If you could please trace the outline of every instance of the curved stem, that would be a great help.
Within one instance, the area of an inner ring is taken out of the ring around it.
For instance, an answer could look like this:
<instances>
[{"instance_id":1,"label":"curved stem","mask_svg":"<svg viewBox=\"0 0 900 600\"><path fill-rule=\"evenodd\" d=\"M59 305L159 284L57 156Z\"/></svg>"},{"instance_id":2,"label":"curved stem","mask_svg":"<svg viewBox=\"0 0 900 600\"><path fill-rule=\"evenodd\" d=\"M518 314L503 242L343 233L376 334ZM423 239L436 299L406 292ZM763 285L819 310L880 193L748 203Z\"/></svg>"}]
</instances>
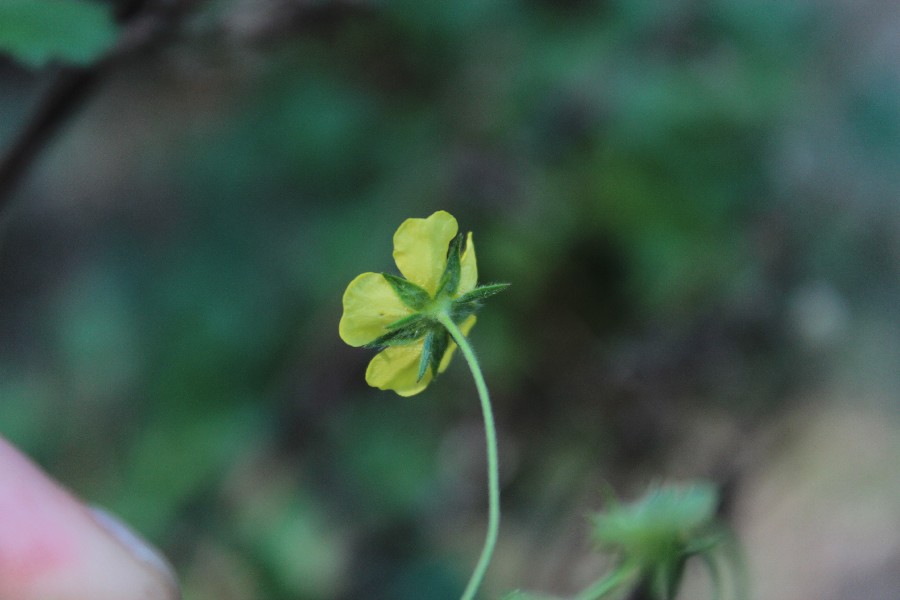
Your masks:
<instances>
[{"instance_id":1,"label":"curved stem","mask_svg":"<svg viewBox=\"0 0 900 600\"><path fill-rule=\"evenodd\" d=\"M633 578L640 573L640 569L630 564L626 563L621 565L606 576L593 584L574 597L573 600L597 600L614 591L618 591L623 584L629 584L628 580Z\"/></svg>"},{"instance_id":2,"label":"curved stem","mask_svg":"<svg viewBox=\"0 0 900 600\"><path fill-rule=\"evenodd\" d=\"M470 344L458 327L446 313L439 313L437 318L450 334L458 346L468 363L479 395L484 421L487 455L489 506L488 528L481 556L460 600L473 600L490 562L497 541L500 517L500 499L497 444L495 427L489 395L478 361Z\"/></svg>"}]
</instances>

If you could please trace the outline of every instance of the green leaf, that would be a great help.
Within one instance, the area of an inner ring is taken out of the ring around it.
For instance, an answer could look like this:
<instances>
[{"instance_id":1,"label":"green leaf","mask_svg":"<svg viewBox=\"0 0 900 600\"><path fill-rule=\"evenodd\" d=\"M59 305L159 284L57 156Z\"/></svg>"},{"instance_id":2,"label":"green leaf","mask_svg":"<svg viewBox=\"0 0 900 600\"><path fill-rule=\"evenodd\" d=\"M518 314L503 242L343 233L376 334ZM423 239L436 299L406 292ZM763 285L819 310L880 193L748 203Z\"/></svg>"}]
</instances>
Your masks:
<instances>
[{"instance_id":1,"label":"green leaf","mask_svg":"<svg viewBox=\"0 0 900 600\"><path fill-rule=\"evenodd\" d=\"M116 41L117 29L108 7L99 3L76 0L1 0L0 5L0 52L9 53L22 62L32 67L40 67L53 59L83 65L91 63L102 55Z\"/></svg>"},{"instance_id":2,"label":"green leaf","mask_svg":"<svg viewBox=\"0 0 900 600\"><path fill-rule=\"evenodd\" d=\"M386 273L382 273L383 277L388 281L401 301L407 306L415 311L419 311L425 308L430 302L431 298L427 291L413 283L405 279Z\"/></svg>"},{"instance_id":3,"label":"green leaf","mask_svg":"<svg viewBox=\"0 0 900 600\"><path fill-rule=\"evenodd\" d=\"M463 239L463 234L458 234L450 243L448 248L447 261L446 266L438 286L436 297L449 296L455 293L459 285L461 274L461 247Z\"/></svg>"}]
</instances>

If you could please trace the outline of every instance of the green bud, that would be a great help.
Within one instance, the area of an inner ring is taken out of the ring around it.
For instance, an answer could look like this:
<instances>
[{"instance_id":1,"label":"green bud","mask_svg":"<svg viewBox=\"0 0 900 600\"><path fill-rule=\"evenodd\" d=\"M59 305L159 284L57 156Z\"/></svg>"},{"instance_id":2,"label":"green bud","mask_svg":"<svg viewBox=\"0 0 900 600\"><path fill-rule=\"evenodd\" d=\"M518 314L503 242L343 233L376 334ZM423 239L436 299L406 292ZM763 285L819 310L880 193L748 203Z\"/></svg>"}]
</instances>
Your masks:
<instances>
[{"instance_id":1,"label":"green bud","mask_svg":"<svg viewBox=\"0 0 900 600\"><path fill-rule=\"evenodd\" d=\"M652 597L658 600L670 600L675 597L679 588L687 559L695 555L709 552L717 543L715 515L718 498L717 490L710 484L698 483L687 487L660 487L651 489L642 499L632 504L624 505L613 502L608 511L593 518L594 538L599 548L616 552L625 560L640 565L646 576L645 584Z\"/></svg>"}]
</instances>

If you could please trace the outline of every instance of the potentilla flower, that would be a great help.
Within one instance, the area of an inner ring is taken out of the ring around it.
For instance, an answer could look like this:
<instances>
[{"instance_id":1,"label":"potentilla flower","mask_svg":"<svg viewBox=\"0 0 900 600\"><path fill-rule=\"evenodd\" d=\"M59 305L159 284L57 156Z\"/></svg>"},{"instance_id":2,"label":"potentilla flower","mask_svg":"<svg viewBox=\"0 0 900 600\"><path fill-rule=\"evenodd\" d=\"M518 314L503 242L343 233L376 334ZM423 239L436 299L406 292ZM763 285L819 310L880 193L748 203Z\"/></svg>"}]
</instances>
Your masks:
<instances>
[{"instance_id":1,"label":"potentilla flower","mask_svg":"<svg viewBox=\"0 0 900 600\"><path fill-rule=\"evenodd\" d=\"M382 273L367 272L356 277L348 286L343 297L343 313L339 327L340 336L348 345L383 348L369 363L365 379L371 386L386 390L390 389L402 396L412 396L424 390L436 375L444 371L449 364L456 347L445 327L438 322L438 315L448 315L466 336L476 322L475 313L485 298L506 288L506 283L477 287L477 265L471 231L465 238L459 233L456 218L444 211L439 211L426 218L409 218L395 232L393 257L403 277Z\"/></svg>"}]
</instances>

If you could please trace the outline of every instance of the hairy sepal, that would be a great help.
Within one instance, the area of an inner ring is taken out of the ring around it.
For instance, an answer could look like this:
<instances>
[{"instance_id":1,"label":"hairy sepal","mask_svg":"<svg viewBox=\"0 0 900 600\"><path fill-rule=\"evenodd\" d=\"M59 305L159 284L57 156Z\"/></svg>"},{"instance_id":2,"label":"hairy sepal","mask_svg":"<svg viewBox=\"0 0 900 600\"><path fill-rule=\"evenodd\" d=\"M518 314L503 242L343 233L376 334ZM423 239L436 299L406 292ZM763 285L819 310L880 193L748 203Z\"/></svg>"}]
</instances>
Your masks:
<instances>
[{"instance_id":1,"label":"hairy sepal","mask_svg":"<svg viewBox=\"0 0 900 600\"><path fill-rule=\"evenodd\" d=\"M421 380L430 368L433 376L437 376L440 364L446 352L449 345L449 333L441 326L430 329L425 337L423 345L423 351L420 360L417 382Z\"/></svg>"},{"instance_id":2,"label":"hairy sepal","mask_svg":"<svg viewBox=\"0 0 900 600\"><path fill-rule=\"evenodd\" d=\"M456 293L459 286L461 275L461 247L464 239L462 234L458 234L450 243L448 249L446 266L438 286L436 297L442 297L451 296Z\"/></svg>"},{"instance_id":3,"label":"hairy sepal","mask_svg":"<svg viewBox=\"0 0 900 600\"><path fill-rule=\"evenodd\" d=\"M505 290L511 284L501 283L481 286L461 296L453 301L450 308L450 315L453 320L458 323L463 321L469 316L477 312L483 304L484 300Z\"/></svg>"},{"instance_id":4,"label":"hairy sepal","mask_svg":"<svg viewBox=\"0 0 900 600\"><path fill-rule=\"evenodd\" d=\"M381 274L391 286L403 304L415 311L419 311L425 308L431 302L431 298L427 291L415 284L405 279L386 273Z\"/></svg>"},{"instance_id":5,"label":"hairy sepal","mask_svg":"<svg viewBox=\"0 0 900 600\"><path fill-rule=\"evenodd\" d=\"M427 319L421 318L417 319L410 319L410 323L393 327L396 323L388 327L389 331L366 345L366 347L373 348L382 348L392 346L404 345L412 343L420 339L429 333L433 326ZM413 315L414 318L420 315Z\"/></svg>"}]
</instances>

